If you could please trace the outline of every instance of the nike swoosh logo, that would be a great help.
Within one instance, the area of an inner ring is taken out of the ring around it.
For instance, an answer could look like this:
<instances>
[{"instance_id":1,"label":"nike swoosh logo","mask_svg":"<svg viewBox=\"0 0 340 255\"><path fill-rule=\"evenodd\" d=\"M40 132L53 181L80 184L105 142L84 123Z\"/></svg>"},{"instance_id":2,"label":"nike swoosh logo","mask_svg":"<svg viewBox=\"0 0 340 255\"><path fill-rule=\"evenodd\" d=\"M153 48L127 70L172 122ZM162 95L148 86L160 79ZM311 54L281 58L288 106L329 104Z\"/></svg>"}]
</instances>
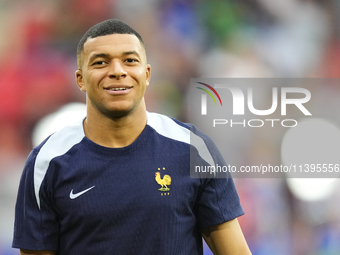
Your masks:
<instances>
[{"instance_id":1,"label":"nike swoosh logo","mask_svg":"<svg viewBox=\"0 0 340 255\"><path fill-rule=\"evenodd\" d=\"M73 192L73 188L71 191L69 196L71 198L69 199L74 199L82 195L88 191L95 187L96 186L93 186L89 188L80 192L74 194Z\"/></svg>"}]
</instances>

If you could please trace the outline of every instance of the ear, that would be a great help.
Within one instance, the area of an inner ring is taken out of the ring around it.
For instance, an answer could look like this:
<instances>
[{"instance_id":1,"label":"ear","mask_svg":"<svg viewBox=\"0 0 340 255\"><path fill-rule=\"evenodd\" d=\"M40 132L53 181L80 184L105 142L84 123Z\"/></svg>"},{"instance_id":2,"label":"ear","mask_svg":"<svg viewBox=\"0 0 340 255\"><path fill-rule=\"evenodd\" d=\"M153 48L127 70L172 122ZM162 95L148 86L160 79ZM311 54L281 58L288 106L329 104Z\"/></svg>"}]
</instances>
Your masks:
<instances>
[{"instance_id":1,"label":"ear","mask_svg":"<svg viewBox=\"0 0 340 255\"><path fill-rule=\"evenodd\" d=\"M149 86L149 84L151 77L151 65L149 64L147 64L146 69L146 86Z\"/></svg>"},{"instance_id":2,"label":"ear","mask_svg":"<svg viewBox=\"0 0 340 255\"><path fill-rule=\"evenodd\" d=\"M86 92L86 87L84 83L82 72L79 68L75 73L76 78L76 82L78 86L81 91Z\"/></svg>"}]
</instances>

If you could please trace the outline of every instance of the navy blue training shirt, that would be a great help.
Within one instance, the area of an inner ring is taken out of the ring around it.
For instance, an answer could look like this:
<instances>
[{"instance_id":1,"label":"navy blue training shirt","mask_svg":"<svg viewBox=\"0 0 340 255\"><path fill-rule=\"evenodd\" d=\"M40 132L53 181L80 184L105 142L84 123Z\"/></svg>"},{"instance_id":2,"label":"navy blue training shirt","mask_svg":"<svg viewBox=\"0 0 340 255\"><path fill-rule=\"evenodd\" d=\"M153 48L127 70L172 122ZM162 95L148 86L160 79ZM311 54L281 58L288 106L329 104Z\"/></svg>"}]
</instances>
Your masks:
<instances>
[{"instance_id":1,"label":"navy blue training shirt","mask_svg":"<svg viewBox=\"0 0 340 255\"><path fill-rule=\"evenodd\" d=\"M197 164L204 166L213 164L226 165L222 157L211 140L195 128L166 116L154 113L147 113L147 125L138 138L129 146L122 148L109 148L98 145L85 137L82 122L62 129L52 135L30 153L21 178L16 207L15 226L13 247L31 250L51 250L63 255L90 254L159 254L190 255L203 254L201 229L228 221L244 214L232 178L190 178L190 147ZM195 144L190 143L190 136L195 136Z\"/></svg>"}]
</instances>

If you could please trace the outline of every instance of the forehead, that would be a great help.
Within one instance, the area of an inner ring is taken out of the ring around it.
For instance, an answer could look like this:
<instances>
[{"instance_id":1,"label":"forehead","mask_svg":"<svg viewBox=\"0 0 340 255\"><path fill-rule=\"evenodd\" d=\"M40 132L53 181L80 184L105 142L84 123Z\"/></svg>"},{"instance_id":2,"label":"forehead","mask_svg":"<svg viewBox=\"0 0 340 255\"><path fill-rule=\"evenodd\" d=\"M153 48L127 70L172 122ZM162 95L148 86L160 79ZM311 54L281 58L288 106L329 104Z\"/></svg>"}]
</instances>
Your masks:
<instances>
[{"instance_id":1,"label":"forehead","mask_svg":"<svg viewBox=\"0 0 340 255\"><path fill-rule=\"evenodd\" d=\"M137 51L140 55L145 54L144 49L141 44L139 40L135 35L131 34L110 34L112 35L98 36L100 37L90 38L85 42L84 47L84 54L88 56L92 54L103 53L109 53L113 52L117 53L127 51Z\"/></svg>"}]
</instances>

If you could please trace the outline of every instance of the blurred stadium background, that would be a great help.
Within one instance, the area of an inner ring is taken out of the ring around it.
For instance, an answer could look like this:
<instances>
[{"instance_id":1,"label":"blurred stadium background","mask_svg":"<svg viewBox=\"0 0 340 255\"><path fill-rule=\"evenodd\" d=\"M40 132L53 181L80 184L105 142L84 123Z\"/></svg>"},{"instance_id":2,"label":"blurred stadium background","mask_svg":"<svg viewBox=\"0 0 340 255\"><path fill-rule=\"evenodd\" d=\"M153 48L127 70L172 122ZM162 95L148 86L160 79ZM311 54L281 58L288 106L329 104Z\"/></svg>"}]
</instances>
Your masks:
<instances>
[{"instance_id":1,"label":"blurred stadium background","mask_svg":"<svg viewBox=\"0 0 340 255\"><path fill-rule=\"evenodd\" d=\"M32 138L37 122L71 102L85 103L85 95L78 90L73 73L76 69L76 46L83 33L94 24L108 18L117 18L123 20L140 32L146 44L148 60L152 67L152 81L147 91L146 100L148 110L163 113L187 122L186 93L191 77L211 77L256 78L260 77L329 78L338 77L340 72L340 2L336 0L127 0L0 0L0 255L18 254L17 250L10 248L13 233L14 207L19 180L24 163L33 145ZM292 192L284 179L235 179L246 215L239 219L250 247L254 255L340 255L340 189L338 185L323 198L305 200ZM325 88L331 94L340 93L340 85ZM261 146L270 146L271 141L261 141ZM334 104L334 113L339 112L339 104ZM212 254L205 247L205 254Z\"/></svg>"}]
</instances>

